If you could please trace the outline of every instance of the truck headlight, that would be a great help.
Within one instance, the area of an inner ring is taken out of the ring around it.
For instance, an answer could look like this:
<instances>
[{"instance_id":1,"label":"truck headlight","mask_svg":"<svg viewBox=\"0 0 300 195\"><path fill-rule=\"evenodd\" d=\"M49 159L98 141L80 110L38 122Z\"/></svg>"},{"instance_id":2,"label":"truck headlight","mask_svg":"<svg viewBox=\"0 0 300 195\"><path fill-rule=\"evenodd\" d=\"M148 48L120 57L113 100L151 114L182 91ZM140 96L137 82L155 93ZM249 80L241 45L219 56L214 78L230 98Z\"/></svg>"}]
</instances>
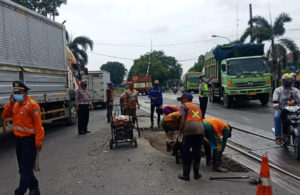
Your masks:
<instances>
[{"instance_id":1,"label":"truck headlight","mask_svg":"<svg viewBox=\"0 0 300 195\"><path fill-rule=\"evenodd\" d=\"M232 82L228 80L227 83L228 86L231 87L233 86Z\"/></svg>"}]
</instances>

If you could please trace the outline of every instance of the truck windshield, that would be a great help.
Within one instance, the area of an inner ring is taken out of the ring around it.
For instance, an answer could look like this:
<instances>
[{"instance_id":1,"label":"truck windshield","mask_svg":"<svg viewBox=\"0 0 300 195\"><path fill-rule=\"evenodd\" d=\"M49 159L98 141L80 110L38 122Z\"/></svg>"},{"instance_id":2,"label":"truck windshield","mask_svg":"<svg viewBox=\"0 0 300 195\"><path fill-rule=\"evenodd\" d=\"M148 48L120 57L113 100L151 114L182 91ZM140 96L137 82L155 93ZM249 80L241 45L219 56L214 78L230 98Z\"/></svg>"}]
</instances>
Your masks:
<instances>
[{"instance_id":1,"label":"truck windshield","mask_svg":"<svg viewBox=\"0 0 300 195\"><path fill-rule=\"evenodd\" d=\"M240 59L232 60L228 61L228 75L234 76L238 76L248 74L261 74L268 73L270 72L270 68L267 60L263 58L251 58L247 59Z\"/></svg>"},{"instance_id":2,"label":"truck windshield","mask_svg":"<svg viewBox=\"0 0 300 195\"><path fill-rule=\"evenodd\" d=\"M200 82L199 81L199 78L197 77L188 77L187 80L187 82L196 83Z\"/></svg>"}]
</instances>

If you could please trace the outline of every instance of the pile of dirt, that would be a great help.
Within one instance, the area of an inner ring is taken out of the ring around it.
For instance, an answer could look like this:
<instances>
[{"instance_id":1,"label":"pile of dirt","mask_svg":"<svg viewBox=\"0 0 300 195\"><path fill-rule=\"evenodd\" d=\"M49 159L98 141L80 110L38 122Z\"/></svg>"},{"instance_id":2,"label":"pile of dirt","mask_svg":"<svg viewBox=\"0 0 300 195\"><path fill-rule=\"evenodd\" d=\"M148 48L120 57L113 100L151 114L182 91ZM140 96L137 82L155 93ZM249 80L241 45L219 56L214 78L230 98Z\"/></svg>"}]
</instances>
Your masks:
<instances>
[{"instance_id":1,"label":"pile of dirt","mask_svg":"<svg viewBox=\"0 0 300 195\"><path fill-rule=\"evenodd\" d=\"M164 131L157 130L153 130L145 128L142 132L144 138L148 140L152 147L153 147L162 152L166 154L171 155L171 153L166 151L166 141L167 137ZM222 166L227 169L231 172L247 172L250 170L249 169L235 161L223 155L222 162Z\"/></svg>"}]
</instances>

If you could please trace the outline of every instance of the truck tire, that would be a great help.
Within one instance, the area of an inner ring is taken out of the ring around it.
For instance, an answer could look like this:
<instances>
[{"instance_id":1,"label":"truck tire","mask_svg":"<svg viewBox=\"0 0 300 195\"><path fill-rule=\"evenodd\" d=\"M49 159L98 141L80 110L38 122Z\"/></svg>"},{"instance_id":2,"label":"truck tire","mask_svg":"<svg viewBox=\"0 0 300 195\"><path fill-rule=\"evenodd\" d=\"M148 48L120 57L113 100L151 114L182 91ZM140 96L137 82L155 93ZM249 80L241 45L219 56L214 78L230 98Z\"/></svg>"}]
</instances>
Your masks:
<instances>
[{"instance_id":1,"label":"truck tire","mask_svg":"<svg viewBox=\"0 0 300 195\"><path fill-rule=\"evenodd\" d=\"M232 104L232 97L227 95L224 91L223 93L223 103L226 108L230 108Z\"/></svg>"},{"instance_id":2,"label":"truck tire","mask_svg":"<svg viewBox=\"0 0 300 195\"><path fill-rule=\"evenodd\" d=\"M219 102L220 100L220 98L216 96L215 96L214 92L214 88L212 87L211 86L210 99L209 97L210 101L210 102L215 103Z\"/></svg>"},{"instance_id":3,"label":"truck tire","mask_svg":"<svg viewBox=\"0 0 300 195\"><path fill-rule=\"evenodd\" d=\"M299 135L295 137L295 143L294 148L295 146L295 152L296 158L299 162L300 160L300 136Z\"/></svg>"},{"instance_id":4,"label":"truck tire","mask_svg":"<svg viewBox=\"0 0 300 195\"><path fill-rule=\"evenodd\" d=\"M66 120L67 121L65 121L67 125L75 125L77 122L77 112L75 106L75 105L72 101L70 104L69 110L68 108L69 116Z\"/></svg>"},{"instance_id":5,"label":"truck tire","mask_svg":"<svg viewBox=\"0 0 300 195\"><path fill-rule=\"evenodd\" d=\"M262 94L260 98L259 97L262 106L264 106L268 104L269 98L269 94Z\"/></svg>"}]
</instances>

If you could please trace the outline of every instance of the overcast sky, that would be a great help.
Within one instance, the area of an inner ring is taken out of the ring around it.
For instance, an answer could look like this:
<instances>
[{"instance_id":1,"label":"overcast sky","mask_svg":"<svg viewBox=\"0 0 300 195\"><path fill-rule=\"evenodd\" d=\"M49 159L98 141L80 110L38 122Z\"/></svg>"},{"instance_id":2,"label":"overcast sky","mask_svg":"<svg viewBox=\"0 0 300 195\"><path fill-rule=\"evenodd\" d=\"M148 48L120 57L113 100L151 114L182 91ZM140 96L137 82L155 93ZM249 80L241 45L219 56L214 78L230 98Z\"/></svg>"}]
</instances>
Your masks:
<instances>
[{"instance_id":1,"label":"overcast sky","mask_svg":"<svg viewBox=\"0 0 300 195\"><path fill-rule=\"evenodd\" d=\"M234 40L243 33L247 26L247 22L249 19L249 3L252 3L253 12L253 16L260 15L270 20L269 4L272 20L284 11L292 17L292 22L286 25L287 31L285 37L295 40L298 46L300 46L300 0L203 0L68 0L68 4L62 6L59 10L60 16L56 18L57 22L67 21L65 24L68 31L74 36L79 36L84 35L90 37L95 43L93 52L98 54L89 53L89 61L88 66L89 70L97 70L103 64L109 61L118 61L124 64L129 71L133 63L133 60L150 51L151 38L154 50L163 50L166 55L174 56L182 65L184 73L194 64L200 54L203 54L219 44L227 43L227 40L222 38L211 38L212 34L224 36L232 40ZM109 57L101 56L102 54L121 58L125 59L118 59Z\"/></svg>"}]
</instances>

